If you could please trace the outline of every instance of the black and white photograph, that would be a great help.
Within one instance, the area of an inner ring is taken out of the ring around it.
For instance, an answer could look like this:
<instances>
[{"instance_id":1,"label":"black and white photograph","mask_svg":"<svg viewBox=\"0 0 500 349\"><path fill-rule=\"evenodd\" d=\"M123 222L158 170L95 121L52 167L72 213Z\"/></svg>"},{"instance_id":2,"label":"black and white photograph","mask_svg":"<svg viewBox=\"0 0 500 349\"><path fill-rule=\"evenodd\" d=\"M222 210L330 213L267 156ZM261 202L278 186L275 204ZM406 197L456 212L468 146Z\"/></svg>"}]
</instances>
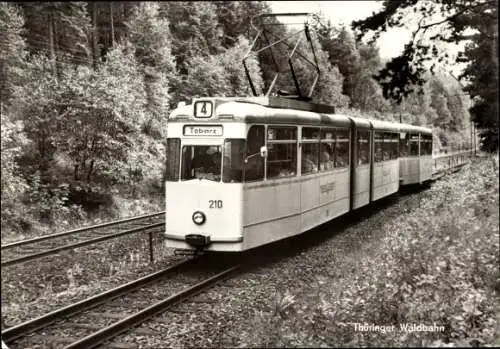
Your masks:
<instances>
[{"instance_id":1,"label":"black and white photograph","mask_svg":"<svg viewBox=\"0 0 500 349\"><path fill-rule=\"evenodd\" d=\"M499 122L498 0L242 1L94 1L54 2L0 1L1 231L1 349L82 349L376 347L500 347Z\"/></svg>"}]
</instances>

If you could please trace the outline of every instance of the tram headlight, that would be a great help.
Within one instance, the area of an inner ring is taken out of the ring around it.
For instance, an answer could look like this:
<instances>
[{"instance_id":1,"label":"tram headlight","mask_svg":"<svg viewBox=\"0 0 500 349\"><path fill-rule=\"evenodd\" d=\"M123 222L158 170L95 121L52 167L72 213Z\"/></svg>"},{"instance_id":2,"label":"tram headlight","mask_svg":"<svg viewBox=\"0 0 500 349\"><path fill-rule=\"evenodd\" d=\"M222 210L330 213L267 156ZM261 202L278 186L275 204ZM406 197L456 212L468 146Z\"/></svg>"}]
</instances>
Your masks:
<instances>
[{"instance_id":1,"label":"tram headlight","mask_svg":"<svg viewBox=\"0 0 500 349\"><path fill-rule=\"evenodd\" d=\"M204 224L206 220L206 217L204 213L200 211L195 211L192 216L192 219L195 224L200 225Z\"/></svg>"}]
</instances>

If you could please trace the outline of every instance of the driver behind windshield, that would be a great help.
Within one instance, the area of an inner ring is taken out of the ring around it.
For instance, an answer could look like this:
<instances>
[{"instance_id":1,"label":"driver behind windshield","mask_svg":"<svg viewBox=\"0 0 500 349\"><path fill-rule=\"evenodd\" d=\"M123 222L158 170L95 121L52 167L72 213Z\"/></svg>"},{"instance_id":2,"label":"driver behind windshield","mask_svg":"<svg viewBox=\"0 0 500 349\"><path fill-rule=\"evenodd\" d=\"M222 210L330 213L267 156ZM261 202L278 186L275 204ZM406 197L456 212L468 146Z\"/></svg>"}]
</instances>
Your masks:
<instances>
[{"instance_id":1,"label":"driver behind windshield","mask_svg":"<svg viewBox=\"0 0 500 349\"><path fill-rule=\"evenodd\" d=\"M221 166L221 154L218 150L213 147L203 146L199 150L195 155L193 159L193 167L195 171L195 178L204 178L213 180L217 180L216 176L220 176Z\"/></svg>"}]
</instances>

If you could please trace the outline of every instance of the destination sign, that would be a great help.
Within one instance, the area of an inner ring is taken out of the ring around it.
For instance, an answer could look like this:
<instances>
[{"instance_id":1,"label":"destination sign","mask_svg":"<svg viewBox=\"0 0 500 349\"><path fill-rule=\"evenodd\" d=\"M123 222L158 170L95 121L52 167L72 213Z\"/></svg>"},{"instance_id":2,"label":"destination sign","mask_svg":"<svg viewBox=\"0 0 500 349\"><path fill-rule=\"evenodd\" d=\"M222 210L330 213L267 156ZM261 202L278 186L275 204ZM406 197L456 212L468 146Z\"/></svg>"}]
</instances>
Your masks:
<instances>
[{"instance_id":1,"label":"destination sign","mask_svg":"<svg viewBox=\"0 0 500 349\"><path fill-rule=\"evenodd\" d=\"M188 125L184 126L184 136L222 136L223 134L223 127L221 126L207 126Z\"/></svg>"}]
</instances>

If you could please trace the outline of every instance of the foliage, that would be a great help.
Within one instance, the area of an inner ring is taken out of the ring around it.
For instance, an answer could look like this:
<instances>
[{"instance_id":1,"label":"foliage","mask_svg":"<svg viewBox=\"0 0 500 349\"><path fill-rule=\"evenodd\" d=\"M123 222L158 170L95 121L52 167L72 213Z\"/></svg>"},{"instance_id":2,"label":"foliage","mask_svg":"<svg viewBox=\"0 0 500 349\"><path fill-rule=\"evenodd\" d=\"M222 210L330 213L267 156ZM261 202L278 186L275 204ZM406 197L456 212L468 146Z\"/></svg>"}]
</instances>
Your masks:
<instances>
[{"instance_id":1,"label":"foliage","mask_svg":"<svg viewBox=\"0 0 500 349\"><path fill-rule=\"evenodd\" d=\"M316 347L417 346L443 347L484 346L494 345L498 342L497 313L500 275L498 269L498 165L486 159L477 161L446 181L439 182L425 193L416 194L405 206L394 208L394 217L386 217L383 209L365 222L358 222L357 227L335 235L331 242L324 243L310 251L287 261L276 273L281 287L277 286L274 294L268 289L266 311L256 312L250 333L238 334L245 346L284 347L312 346ZM400 325L418 324L443 326L443 330L429 332L402 330ZM384 326L384 330L356 331L355 324ZM429 220L429 212L434 213Z\"/></svg>"},{"instance_id":2,"label":"foliage","mask_svg":"<svg viewBox=\"0 0 500 349\"><path fill-rule=\"evenodd\" d=\"M216 54L220 52L221 48L220 44L222 35L222 31L218 24L215 4L208 2L160 2L160 14L168 19L172 36L172 52L176 60L177 67L182 74L188 73L186 65L190 58L196 56L206 56Z\"/></svg>"},{"instance_id":3,"label":"foliage","mask_svg":"<svg viewBox=\"0 0 500 349\"><path fill-rule=\"evenodd\" d=\"M270 12L268 5L264 2L258 1L214 1L216 8L218 22L222 29L223 35L221 43L223 47L228 48L236 44L240 35L244 35L248 41L252 39L250 32L250 22L251 18L257 15Z\"/></svg>"},{"instance_id":4,"label":"foliage","mask_svg":"<svg viewBox=\"0 0 500 349\"><path fill-rule=\"evenodd\" d=\"M11 96L13 87L22 84L23 69L23 60L26 54L24 41L21 35L23 30L24 20L22 14L16 6L10 3L2 2L0 5L0 32L3 33L0 42L0 115L4 112L5 105L9 103Z\"/></svg>"},{"instance_id":5,"label":"foliage","mask_svg":"<svg viewBox=\"0 0 500 349\"><path fill-rule=\"evenodd\" d=\"M2 117L1 138L1 152L2 156L1 167L1 196L2 200L1 211L1 216L2 230L12 228L20 228L16 225L22 218L24 208L19 200L28 188L28 184L22 176L16 161L18 157L22 154L22 146L27 144L28 140L23 132L23 126L21 121L11 122L6 116L5 121ZM9 224L14 226L8 227Z\"/></svg>"},{"instance_id":6,"label":"foliage","mask_svg":"<svg viewBox=\"0 0 500 349\"><path fill-rule=\"evenodd\" d=\"M193 57L189 63L189 72L182 88L184 101L193 97L208 96L240 96L251 95L244 69L242 64L235 64L235 62L242 62L244 56L249 48L249 42L244 37L240 36L237 43L231 48L215 56L211 56L208 60L202 56ZM255 57L250 57L247 62L253 82L257 90L262 90L262 79L258 62Z\"/></svg>"},{"instance_id":7,"label":"foliage","mask_svg":"<svg viewBox=\"0 0 500 349\"><path fill-rule=\"evenodd\" d=\"M349 107L366 110L388 111L388 104L382 96L381 90L372 76L377 72L381 65L379 53L378 49L374 46L361 44L357 45L351 33L346 27L336 28L331 25L329 20L326 25L317 25L321 46L329 54L329 61L333 66L337 66L340 72L344 76L343 85L343 93L350 97Z\"/></svg>"},{"instance_id":8,"label":"foliage","mask_svg":"<svg viewBox=\"0 0 500 349\"><path fill-rule=\"evenodd\" d=\"M41 74L46 80L32 81L21 90L18 98L20 111L26 124L26 129L29 137L38 143L36 155L42 160L40 169L43 175L49 168L49 162L52 161L56 150L67 154L74 170L73 179L90 181L93 174L98 173L116 181L120 178L119 172L121 161L125 161L127 148L131 145L130 133L138 131L138 124L145 119L141 108L144 103L144 90L141 85L133 54L124 47L119 46L108 54L108 58L99 71L91 71L85 67L62 70L59 82L55 84L50 74ZM43 69L43 65L36 68Z\"/></svg>"},{"instance_id":9,"label":"foliage","mask_svg":"<svg viewBox=\"0 0 500 349\"><path fill-rule=\"evenodd\" d=\"M87 4L84 2L21 2L20 5L23 9L26 20L26 34L27 42L31 52L48 54L60 63L54 65L56 69L68 62L80 64L86 64L90 63L91 54L88 36L90 25L90 19L87 14Z\"/></svg>"},{"instance_id":10,"label":"foliage","mask_svg":"<svg viewBox=\"0 0 500 349\"><path fill-rule=\"evenodd\" d=\"M175 78L175 67L174 58L171 52L171 37L168 19L159 17L160 6L156 3L143 3L134 9L132 16L126 24L129 30L129 37L131 42L135 48L135 54L138 61L141 65L146 90L148 111L157 118L168 113L170 96L169 93L169 81Z\"/></svg>"},{"instance_id":11,"label":"foliage","mask_svg":"<svg viewBox=\"0 0 500 349\"><path fill-rule=\"evenodd\" d=\"M425 80L425 63L432 60L431 73L438 62L449 62L448 54L440 51L435 43L426 43L426 39L457 43L469 39L465 51L457 57L456 61L469 63L461 77L467 79L469 83L465 88L474 100L474 104L470 110L477 125L486 128L484 146L491 150L498 149L498 40L495 34L498 29L498 0L466 0L454 1L418 2L414 0L405 1L385 1L382 10L363 20L353 22L353 27L357 32L357 40L374 31L373 40L377 39L380 34L390 28L404 26L417 12L419 19L418 24L410 40L406 45L402 54L388 62L376 77L383 88L384 96L400 102L412 92L416 85L421 90ZM429 34L435 29L434 35Z\"/></svg>"}]
</instances>

